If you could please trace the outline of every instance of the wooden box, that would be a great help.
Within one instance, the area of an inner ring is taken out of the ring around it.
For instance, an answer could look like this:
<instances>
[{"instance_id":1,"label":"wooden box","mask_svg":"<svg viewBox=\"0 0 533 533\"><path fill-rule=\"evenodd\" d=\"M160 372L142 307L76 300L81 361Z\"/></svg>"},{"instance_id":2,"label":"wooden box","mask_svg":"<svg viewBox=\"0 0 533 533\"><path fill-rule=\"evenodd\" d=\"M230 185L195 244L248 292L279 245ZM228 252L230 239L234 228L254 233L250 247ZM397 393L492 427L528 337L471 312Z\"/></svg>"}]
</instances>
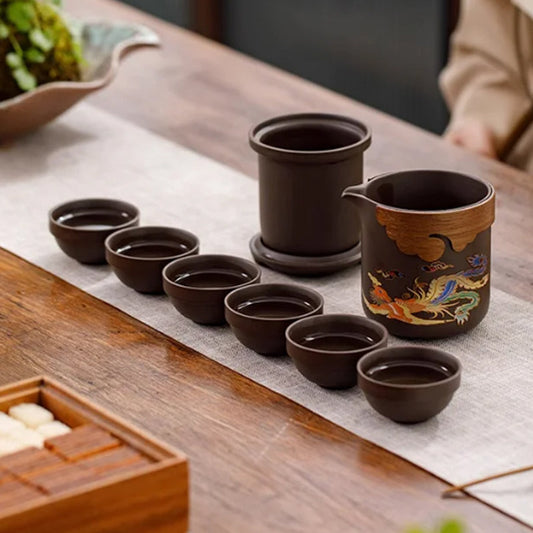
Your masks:
<instances>
[{"instance_id":1,"label":"wooden box","mask_svg":"<svg viewBox=\"0 0 533 533\"><path fill-rule=\"evenodd\" d=\"M53 413L57 419L72 427L90 423L101 427L126 444L134 448L152 461L133 472L116 474L108 478L77 487L59 495L52 496L46 495L36 501L17 505L6 510L0 509L0 533L28 532L53 533L125 532L178 533L188 531L188 464L185 456L75 393L66 387L47 377L37 377L0 388L0 410L5 412L13 405L25 402L38 403Z\"/></svg>"}]
</instances>

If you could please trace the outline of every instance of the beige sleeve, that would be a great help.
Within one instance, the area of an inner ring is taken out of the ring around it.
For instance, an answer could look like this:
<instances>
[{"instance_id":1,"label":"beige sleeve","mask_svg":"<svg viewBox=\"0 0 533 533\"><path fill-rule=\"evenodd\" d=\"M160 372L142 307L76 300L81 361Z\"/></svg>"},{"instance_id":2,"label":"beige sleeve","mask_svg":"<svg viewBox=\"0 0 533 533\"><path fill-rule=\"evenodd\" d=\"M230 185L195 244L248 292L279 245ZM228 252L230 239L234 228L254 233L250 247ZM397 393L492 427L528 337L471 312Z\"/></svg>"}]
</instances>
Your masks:
<instances>
[{"instance_id":1,"label":"beige sleeve","mask_svg":"<svg viewBox=\"0 0 533 533\"><path fill-rule=\"evenodd\" d=\"M522 83L514 41L514 8L509 0L462 0L460 18L457 28L452 37L449 63L441 73L440 83L443 94L451 112L451 120L446 131L451 131L465 121L474 119L481 122L490 130L494 137L498 154L501 152L511 134L528 112L531 103Z\"/></svg>"}]
</instances>

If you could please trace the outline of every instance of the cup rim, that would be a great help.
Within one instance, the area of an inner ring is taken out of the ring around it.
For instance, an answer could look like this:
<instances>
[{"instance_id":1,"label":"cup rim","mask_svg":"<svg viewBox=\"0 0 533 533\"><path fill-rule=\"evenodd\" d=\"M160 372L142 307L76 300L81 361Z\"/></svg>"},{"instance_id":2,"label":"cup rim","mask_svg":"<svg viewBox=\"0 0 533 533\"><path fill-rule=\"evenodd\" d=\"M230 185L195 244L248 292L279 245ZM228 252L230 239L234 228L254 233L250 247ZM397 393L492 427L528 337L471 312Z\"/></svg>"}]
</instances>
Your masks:
<instances>
[{"instance_id":1,"label":"cup rim","mask_svg":"<svg viewBox=\"0 0 533 533\"><path fill-rule=\"evenodd\" d=\"M187 230L179 228L167 226L137 226L133 227L127 227L114 232L105 239L105 251L115 257L130 261L149 263L160 261L165 261L177 259L186 256L194 254L199 250L199 240L197 236ZM129 256L120 253L111 247L112 240L126 233L133 233L142 231L144 230L168 232L168 230L179 233L192 242L193 246L189 249L179 254L166 256L150 257Z\"/></svg>"},{"instance_id":2,"label":"cup rim","mask_svg":"<svg viewBox=\"0 0 533 533\"><path fill-rule=\"evenodd\" d=\"M60 203L51 208L48 212L49 223L54 227L66 231L85 233L104 233L115 232L135 226L140 221L140 210L134 205L125 201L113 198L94 197L96 198L79 198ZM88 208L92 204L120 204L126 207L132 213L132 218L122 224L105 229L100 229L86 228L66 225L58 221L56 212L73 204L88 204Z\"/></svg>"},{"instance_id":3,"label":"cup rim","mask_svg":"<svg viewBox=\"0 0 533 533\"><path fill-rule=\"evenodd\" d=\"M462 365L459 359L454 355L441 349L428 346L416 345L404 345L402 346L390 346L377 349L366 354L357 362L357 372L359 379L365 381L370 384L393 390L425 390L450 384L457 380L460 376L462 372ZM457 366L456 370L447 378L437 381L421 384L399 384L389 383L372 378L365 373L362 368L367 361L379 355L389 352L390 360L399 359L406 359L403 353L411 354L411 360L413 352L426 352L429 351L447 359L451 359Z\"/></svg>"},{"instance_id":4,"label":"cup rim","mask_svg":"<svg viewBox=\"0 0 533 533\"><path fill-rule=\"evenodd\" d=\"M256 284L261 277L262 272L259 266L247 259L237 256L226 254L197 254L178 258L172 261L165 266L162 272L164 282L175 288L189 292L223 292L232 291L252 284ZM193 263L203 258L206 259L236 260L252 268L255 272L252 278L235 285L215 287L192 287L178 283L170 279L168 273L177 263L182 264Z\"/></svg>"},{"instance_id":5,"label":"cup rim","mask_svg":"<svg viewBox=\"0 0 533 533\"><path fill-rule=\"evenodd\" d=\"M441 174L454 174L477 182L483 185L487 188L487 194L482 198L476 202L454 208L437 210L420 210L401 208L391 206L368 197L368 200L377 206L387 211L420 215L431 215L456 213L474 208L490 201L494 198L495 194L494 186L489 182L475 176L453 170L417 168L398 171L392 171L376 175L364 183L365 190L375 180L395 175L408 174L420 174L424 173Z\"/></svg>"},{"instance_id":6,"label":"cup rim","mask_svg":"<svg viewBox=\"0 0 533 533\"><path fill-rule=\"evenodd\" d=\"M319 292L299 284L279 283L260 283L233 289L224 299L224 306L230 313L243 319L259 322L272 323L282 323L280 322L299 320L314 315L322 310L324 305L324 298ZM234 297L235 293L255 289L258 287L266 287L273 288L292 289L296 287L298 291L307 293L313 299L319 303L313 306L313 309L299 315L280 317L264 317L249 315L240 312L229 304L229 300Z\"/></svg>"},{"instance_id":7,"label":"cup rim","mask_svg":"<svg viewBox=\"0 0 533 533\"><path fill-rule=\"evenodd\" d=\"M285 332L287 342L300 349L310 353L318 355L349 356L358 355L363 352L375 351L386 346L388 339L388 331L383 325L376 321L364 316L354 314L342 313L331 313L302 318L291 324ZM359 320L361 324L365 324L378 331L381 335L380 339L370 346L357 349L347 350L336 350L318 349L303 345L295 340L291 335L294 329L306 322L310 322L314 320L321 321L332 318L337 319L342 319L346 318ZM382 346L384 342L385 346Z\"/></svg>"},{"instance_id":8,"label":"cup rim","mask_svg":"<svg viewBox=\"0 0 533 533\"><path fill-rule=\"evenodd\" d=\"M333 161L345 159L353 153L362 152L368 148L371 142L371 130L367 125L356 119L338 114L326 113L296 113L277 116L265 120L250 128L248 137L250 146L260 154L283 159L290 159L299 158L312 160L310 158L328 161ZM342 123L360 131L361 138L355 142L335 148L323 150L296 150L277 147L263 142L260 137L267 132L275 130L281 126L297 121L321 123L320 122Z\"/></svg>"}]
</instances>

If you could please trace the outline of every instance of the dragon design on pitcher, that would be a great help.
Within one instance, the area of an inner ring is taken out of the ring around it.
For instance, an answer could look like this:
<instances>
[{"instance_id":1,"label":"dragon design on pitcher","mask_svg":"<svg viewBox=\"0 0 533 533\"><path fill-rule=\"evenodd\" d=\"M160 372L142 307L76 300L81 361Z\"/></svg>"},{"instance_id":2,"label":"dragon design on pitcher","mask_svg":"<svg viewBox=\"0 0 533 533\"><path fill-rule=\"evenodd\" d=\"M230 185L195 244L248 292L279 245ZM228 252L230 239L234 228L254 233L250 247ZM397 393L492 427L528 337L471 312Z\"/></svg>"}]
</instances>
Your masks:
<instances>
[{"instance_id":1,"label":"dragon design on pitcher","mask_svg":"<svg viewBox=\"0 0 533 533\"><path fill-rule=\"evenodd\" d=\"M453 274L443 275L432 280L428 283L420 282L419 277L415 280L413 289L409 288L405 298L391 298L376 276L368 273L372 285L370 296L371 303L364 295L364 301L369 310L373 313L387 316L387 318L418 325L436 325L456 321L460 326L468 321L471 311L480 304L480 296L477 290L485 286L488 282L489 278L487 257L482 254L476 254L467 258L470 269ZM427 314L428 319L416 315L421 313Z\"/></svg>"}]
</instances>

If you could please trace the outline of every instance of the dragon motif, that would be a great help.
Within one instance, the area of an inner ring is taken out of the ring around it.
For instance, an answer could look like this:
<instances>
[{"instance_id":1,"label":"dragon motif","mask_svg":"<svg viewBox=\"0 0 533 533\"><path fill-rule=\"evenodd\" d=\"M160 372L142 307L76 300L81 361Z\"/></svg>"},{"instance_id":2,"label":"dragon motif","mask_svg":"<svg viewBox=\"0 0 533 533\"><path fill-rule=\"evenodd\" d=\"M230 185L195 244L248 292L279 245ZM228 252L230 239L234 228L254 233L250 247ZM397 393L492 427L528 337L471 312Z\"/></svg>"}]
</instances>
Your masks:
<instances>
[{"instance_id":1,"label":"dragon motif","mask_svg":"<svg viewBox=\"0 0 533 533\"><path fill-rule=\"evenodd\" d=\"M379 275L380 273L384 279L389 280L393 279L404 278L405 274L401 271L395 270L384 271L380 269L376 271Z\"/></svg>"},{"instance_id":2,"label":"dragon motif","mask_svg":"<svg viewBox=\"0 0 533 533\"><path fill-rule=\"evenodd\" d=\"M431 272L431 273L435 272L439 270L446 270L450 268L453 268L453 265L444 263L445 262L439 261L435 261L430 264L424 265L421 268L422 271L427 272Z\"/></svg>"},{"instance_id":3,"label":"dragon motif","mask_svg":"<svg viewBox=\"0 0 533 533\"><path fill-rule=\"evenodd\" d=\"M422 282L417 278L414 283L414 289L409 288L403 298L391 298L378 279L369 272L368 274L373 286L370 292L371 303L364 295L364 301L369 310L373 313L387 316L387 318L418 325L436 325L456 321L460 326L468 321L471 311L480 304L480 296L477 290L483 287L488 283L489 275L486 271L488 263L485 255L477 254L467 258L470 269L453 274L443 275L432 280L429 284ZM422 312L431 318L424 318L416 315Z\"/></svg>"}]
</instances>

